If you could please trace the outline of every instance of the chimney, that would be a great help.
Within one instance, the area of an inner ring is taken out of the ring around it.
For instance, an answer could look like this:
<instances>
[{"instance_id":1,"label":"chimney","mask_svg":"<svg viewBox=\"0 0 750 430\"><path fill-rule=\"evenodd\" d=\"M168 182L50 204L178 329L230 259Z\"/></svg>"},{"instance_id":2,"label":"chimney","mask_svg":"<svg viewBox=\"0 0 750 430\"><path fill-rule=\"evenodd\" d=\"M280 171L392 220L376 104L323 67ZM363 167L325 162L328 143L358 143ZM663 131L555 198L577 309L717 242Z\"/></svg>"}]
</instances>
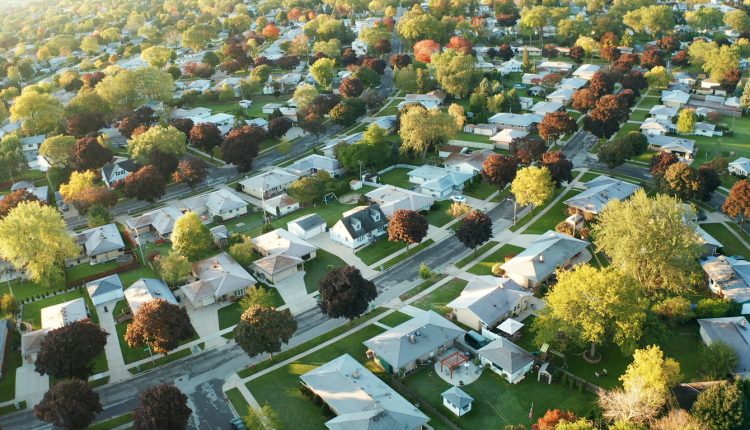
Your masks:
<instances>
[{"instance_id":1,"label":"chimney","mask_svg":"<svg viewBox=\"0 0 750 430\"><path fill-rule=\"evenodd\" d=\"M539 261L543 263L544 261L544 256L545 255L541 254L539 256Z\"/></svg>"}]
</instances>

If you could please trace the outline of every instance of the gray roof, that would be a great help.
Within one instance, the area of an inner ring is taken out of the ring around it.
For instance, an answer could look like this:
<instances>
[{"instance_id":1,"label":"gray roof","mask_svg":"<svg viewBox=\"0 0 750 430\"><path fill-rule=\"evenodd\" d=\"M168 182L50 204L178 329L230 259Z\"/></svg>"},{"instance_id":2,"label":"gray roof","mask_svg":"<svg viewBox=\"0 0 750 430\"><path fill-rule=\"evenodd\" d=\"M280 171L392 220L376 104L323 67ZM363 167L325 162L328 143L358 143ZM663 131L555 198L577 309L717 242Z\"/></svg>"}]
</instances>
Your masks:
<instances>
[{"instance_id":1,"label":"gray roof","mask_svg":"<svg viewBox=\"0 0 750 430\"><path fill-rule=\"evenodd\" d=\"M408 172L409 179L418 178L424 180L419 186L424 189L438 191L446 190L460 185L473 178L474 174L455 171L433 166L425 165Z\"/></svg>"},{"instance_id":2,"label":"gray roof","mask_svg":"<svg viewBox=\"0 0 750 430\"><path fill-rule=\"evenodd\" d=\"M747 319L743 316L734 317L698 319L698 323L708 339L710 344L716 341L722 341L732 347L738 353L739 361L735 371L738 373L745 373L750 372L750 330Z\"/></svg>"},{"instance_id":3,"label":"gray roof","mask_svg":"<svg viewBox=\"0 0 750 430\"><path fill-rule=\"evenodd\" d=\"M83 245L86 253L89 257L121 249L125 247L124 243L116 224L111 223L98 227L85 230L80 233L76 236L76 242Z\"/></svg>"},{"instance_id":4,"label":"gray roof","mask_svg":"<svg viewBox=\"0 0 750 430\"><path fill-rule=\"evenodd\" d=\"M703 269L719 291L714 291L721 294L725 297L739 303L743 303L750 302L750 262L729 257L723 256L718 256L714 257L708 257L700 263Z\"/></svg>"},{"instance_id":5,"label":"gray roof","mask_svg":"<svg viewBox=\"0 0 750 430\"><path fill-rule=\"evenodd\" d=\"M388 221L386 216L378 204L374 205L359 207L345 213L345 215L340 221L344 226L351 237L355 239L377 230L383 226L387 225ZM361 227L357 230L352 225L358 222ZM377 220L375 218L376 214L379 216Z\"/></svg>"},{"instance_id":6,"label":"gray roof","mask_svg":"<svg viewBox=\"0 0 750 430\"><path fill-rule=\"evenodd\" d=\"M283 254L289 257L302 258L316 251L318 248L310 243L283 229L280 228L251 239L254 246L261 251L263 255L276 255Z\"/></svg>"},{"instance_id":7,"label":"gray roof","mask_svg":"<svg viewBox=\"0 0 750 430\"><path fill-rule=\"evenodd\" d=\"M533 242L526 249L501 266L507 272L516 274L535 282L543 281L560 266L572 258L587 247L589 243L557 232L549 231Z\"/></svg>"},{"instance_id":8,"label":"gray roof","mask_svg":"<svg viewBox=\"0 0 750 430\"><path fill-rule=\"evenodd\" d=\"M330 172L338 171L341 167L339 161L335 159L315 154L313 154L297 161L287 167L287 170L299 174L305 174L312 169L319 170L317 171L324 170Z\"/></svg>"},{"instance_id":9,"label":"gray roof","mask_svg":"<svg viewBox=\"0 0 750 430\"><path fill-rule=\"evenodd\" d=\"M309 231L321 225L326 225L326 221L322 217L316 213L312 213L301 217L291 221L287 224L295 224L305 231Z\"/></svg>"},{"instance_id":10,"label":"gray roof","mask_svg":"<svg viewBox=\"0 0 750 430\"><path fill-rule=\"evenodd\" d=\"M396 210L403 209L417 211L424 210L430 207L436 200L432 197L409 190L389 185L384 185L365 194L371 201L377 203L385 214L390 217Z\"/></svg>"},{"instance_id":11,"label":"gray roof","mask_svg":"<svg viewBox=\"0 0 750 430\"><path fill-rule=\"evenodd\" d=\"M166 206L149 212L147 212L135 218L128 218L125 222L128 227L132 229L137 229L148 226L163 236L167 236L171 234L176 220L184 214L176 208L170 206Z\"/></svg>"},{"instance_id":12,"label":"gray roof","mask_svg":"<svg viewBox=\"0 0 750 430\"><path fill-rule=\"evenodd\" d=\"M428 311L364 342L366 346L396 369L400 369L410 363L443 345L465 334L462 329L433 311ZM415 342L410 341L410 336L415 334L419 332Z\"/></svg>"},{"instance_id":13,"label":"gray roof","mask_svg":"<svg viewBox=\"0 0 750 430\"><path fill-rule=\"evenodd\" d=\"M6 350L5 346L7 342L9 332L8 323L8 319L0 319L0 346L3 346L0 349L0 363L4 363L5 354L5 350ZM2 366L0 366L0 369L2 369ZM14 369L9 371L15 371Z\"/></svg>"},{"instance_id":14,"label":"gray roof","mask_svg":"<svg viewBox=\"0 0 750 430\"><path fill-rule=\"evenodd\" d=\"M585 185L588 189L566 200L564 203L568 206L579 209L594 214L598 214L611 200L622 200L626 199L638 190L640 186L620 180L609 178L609 181L596 178Z\"/></svg>"},{"instance_id":15,"label":"gray roof","mask_svg":"<svg viewBox=\"0 0 750 430\"><path fill-rule=\"evenodd\" d=\"M114 291L123 290L123 285L118 274L115 274L96 280L88 282L86 285L87 291L92 298Z\"/></svg>"},{"instance_id":16,"label":"gray roof","mask_svg":"<svg viewBox=\"0 0 750 430\"><path fill-rule=\"evenodd\" d=\"M124 291L124 295L134 315L142 305L152 300L158 299L162 299L172 304L179 304L173 294L163 280L150 278L140 278Z\"/></svg>"},{"instance_id":17,"label":"gray roof","mask_svg":"<svg viewBox=\"0 0 750 430\"><path fill-rule=\"evenodd\" d=\"M475 315L484 325L490 325L497 321L500 317L513 309L523 297L531 296L531 293L509 278L499 278L489 276L478 276L469 282L458 297L445 306L454 309L465 308Z\"/></svg>"},{"instance_id":18,"label":"gray roof","mask_svg":"<svg viewBox=\"0 0 750 430\"><path fill-rule=\"evenodd\" d=\"M472 397L459 388L454 386L440 394L441 396L453 405L454 405L460 409L466 406L471 404L474 400Z\"/></svg>"},{"instance_id":19,"label":"gray roof","mask_svg":"<svg viewBox=\"0 0 750 430\"><path fill-rule=\"evenodd\" d=\"M410 430L419 428L429 421L428 417L384 382L348 354L345 354L303 375L299 378L328 405L338 416L325 423L330 430Z\"/></svg>"},{"instance_id":20,"label":"gray roof","mask_svg":"<svg viewBox=\"0 0 750 430\"><path fill-rule=\"evenodd\" d=\"M105 177L108 181L111 177L112 173L118 166L127 172L132 173L140 169L141 165L133 160L131 159L125 159L123 160L117 161L105 164L101 169Z\"/></svg>"},{"instance_id":21,"label":"gray roof","mask_svg":"<svg viewBox=\"0 0 750 430\"><path fill-rule=\"evenodd\" d=\"M531 354L507 339L500 337L478 350L478 354L493 363L498 367L510 373L514 373L526 366L535 359Z\"/></svg>"},{"instance_id":22,"label":"gray roof","mask_svg":"<svg viewBox=\"0 0 750 430\"><path fill-rule=\"evenodd\" d=\"M200 261L193 264L193 272L196 276L199 279L180 288L186 295L191 302L195 302L212 295L216 298L232 293L255 284L258 281L251 275L235 260L227 252L223 252L214 256Z\"/></svg>"}]
</instances>

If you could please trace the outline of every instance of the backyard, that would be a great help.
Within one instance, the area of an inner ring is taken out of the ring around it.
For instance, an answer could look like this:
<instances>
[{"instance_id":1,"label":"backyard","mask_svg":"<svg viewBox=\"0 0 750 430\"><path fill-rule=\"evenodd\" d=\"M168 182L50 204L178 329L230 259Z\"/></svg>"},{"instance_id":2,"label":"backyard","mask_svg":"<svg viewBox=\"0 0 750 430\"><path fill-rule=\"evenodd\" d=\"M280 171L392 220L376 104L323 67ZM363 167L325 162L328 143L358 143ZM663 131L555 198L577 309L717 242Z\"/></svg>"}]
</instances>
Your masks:
<instances>
[{"instance_id":1,"label":"backyard","mask_svg":"<svg viewBox=\"0 0 750 430\"><path fill-rule=\"evenodd\" d=\"M745 117L735 119L733 127L734 131L732 136L715 136L711 137L701 136L690 136L689 138L695 141L698 148L698 153L696 157L703 161L710 160L720 156L725 156L733 158L742 156L746 157L750 157L750 118ZM720 119L730 130L732 127L732 117L725 116Z\"/></svg>"},{"instance_id":2,"label":"backyard","mask_svg":"<svg viewBox=\"0 0 750 430\"><path fill-rule=\"evenodd\" d=\"M477 275L492 275L492 267L498 263L504 263L506 256L518 254L519 252L523 251L523 248L509 244L506 244L483 260L470 268L467 272Z\"/></svg>"},{"instance_id":3,"label":"backyard","mask_svg":"<svg viewBox=\"0 0 750 430\"><path fill-rule=\"evenodd\" d=\"M98 318L96 311L90 298L84 289L78 289L41 299L22 305L22 320L31 323L34 330L41 329L41 310L44 308L80 298L84 299L92 320L94 323L98 324Z\"/></svg>"},{"instance_id":4,"label":"backyard","mask_svg":"<svg viewBox=\"0 0 750 430\"><path fill-rule=\"evenodd\" d=\"M402 168L395 168L391 170L380 175L379 180L382 183L399 187L409 190L411 189L412 185L409 181L408 173L412 169Z\"/></svg>"}]
</instances>

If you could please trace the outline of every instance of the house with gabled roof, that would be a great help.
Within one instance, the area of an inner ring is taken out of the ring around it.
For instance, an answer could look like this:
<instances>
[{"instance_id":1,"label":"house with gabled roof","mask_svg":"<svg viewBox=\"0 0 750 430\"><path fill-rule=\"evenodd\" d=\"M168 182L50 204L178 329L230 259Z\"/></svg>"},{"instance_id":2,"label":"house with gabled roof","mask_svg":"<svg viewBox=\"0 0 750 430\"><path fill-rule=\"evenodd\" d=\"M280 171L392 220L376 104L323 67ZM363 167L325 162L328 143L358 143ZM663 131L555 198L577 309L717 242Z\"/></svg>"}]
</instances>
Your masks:
<instances>
[{"instance_id":1,"label":"house with gabled roof","mask_svg":"<svg viewBox=\"0 0 750 430\"><path fill-rule=\"evenodd\" d=\"M503 377L510 383L515 384L524 379L525 374L529 372L533 366L534 362L534 356L508 339L499 337L477 351L482 363L494 372Z\"/></svg>"},{"instance_id":2,"label":"house with gabled roof","mask_svg":"<svg viewBox=\"0 0 750 430\"><path fill-rule=\"evenodd\" d=\"M153 235L155 240L169 240L175 224L176 220L184 214L174 207L166 206L142 214L135 217L130 217L125 220L125 224L131 234L137 238L143 243L148 239L148 235Z\"/></svg>"},{"instance_id":3,"label":"house with gabled roof","mask_svg":"<svg viewBox=\"0 0 750 430\"><path fill-rule=\"evenodd\" d=\"M133 160L122 157L116 157L113 161L102 166L101 173L103 182L110 188L114 187L118 182L123 181L130 175L139 170L142 166Z\"/></svg>"},{"instance_id":4,"label":"house with gabled roof","mask_svg":"<svg viewBox=\"0 0 750 430\"><path fill-rule=\"evenodd\" d=\"M321 399L336 416L324 424L330 430L423 430L429 418L410 402L375 375L365 366L357 361L347 353L329 362L300 376L304 386Z\"/></svg>"},{"instance_id":5,"label":"house with gabled roof","mask_svg":"<svg viewBox=\"0 0 750 430\"><path fill-rule=\"evenodd\" d=\"M232 191L226 188L220 188L220 189L204 194L188 198L182 201L180 205L182 210L195 212L206 222L210 222L214 217L218 217L225 221L234 218L247 214L247 202L238 196Z\"/></svg>"},{"instance_id":6,"label":"house with gabled roof","mask_svg":"<svg viewBox=\"0 0 750 430\"><path fill-rule=\"evenodd\" d=\"M418 192L439 199L444 199L448 197L453 193L462 191L466 182L472 179L475 175L432 166L424 165L408 172L409 182L415 185Z\"/></svg>"},{"instance_id":7,"label":"house with gabled roof","mask_svg":"<svg viewBox=\"0 0 750 430\"><path fill-rule=\"evenodd\" d=\"M416 211L427 211L437 201L433 197L390 185L384 185L365 194L369 201L378 205L388 218L392 217L394 212L401 209Z\"/></svg>"},{"instance_id":8,"label":"house with gabled roof","mask_svg":"<svg viewBox=\"0 0 750 430\"><path fill-rule=\"evenodd\" d=\"M484 169L483 164L490 156L494 154L494 151L485 149L464 153L455 153L451 154L443 160L443 164L446 169L466 173L475 174L480 174Z\"/></svg>"},{"instance_id":9,"label":"house with gabled roof","mask_svg":"<svg viewBox=\"0 0 750 430\"><path fill-rule=\"evenodd\" d=\"M692 160L697 152L697 148L694 140L680 137L667 136L661 135L647 135L648 144L650 149L662 152L669 152L674 154L683 160Z\"/></svg>"},{"instance_id":10,"label":"house with gabled roof","mask_svg":"<svg viewBox=\"0 0 750 430\"><path fill-rule=\"evenodd\" d=\"M115 260L124 255L125 251L125 244L115 222L105 225L84 230L74 236L74 240L81 250L80 256L70 259L65 263L68 267L87 262L93 264L103 263L108 261Z\"/></svg>"},{"instance_id":11,"label":"house with gabled roof","mask_svg":"<svg viewBox=\"0 0 750 430\"><path fill-rule=\"evenodd\" d=\"M179 304L172 292L163 280L151 278L141 278L136 281L129 287L124 290L124 296L134 316L137 313L141 306L153 300L160 299L175 305Z\"/></svg>"},{"instance_id":12,"label":"house with gabled roof","mask_svg":"<svg viewBox=\"0 0 750 430\"><path fill-rule=\"evenodd\" d=\"M286 191L289 186L300 177L281 168L274 168L268 171L252 177L246 178L239 182L243 192L259 199L265 198L269 198L282 193Z\"/></svg>"},{"instance_id":13,"label":"house with gabled roof","mask_svg":"<svg viewBox=\"0 0 750 430\"><path fill-rule=\"evenodd\" d=\"M586 190L568 199L564 202L566 206L587 214L596 215L600 213L608 203L614 200L624 200L628 198L638 190L641 186L624 181L606 176L600 176L585 183Z\"/></svg>"},{"instance_id":14,"label":"house with gabled roof","mask_svg":"<svg viewBox=\"0 0 750 430\"><path fill-rule=\"evenodd\" d=\"M528 307L529 299L533 295L508 277L478 276L468 282L466 286L458 297L445 306L451 308L458 322L479 332L485 329L492 329L506 319L517 315Z\"/></svg>"},{"instance_id":15,"label":"house with gabled roof","mask_svg":"<svg viewBox=\"0 0 750 430\"><path fill-rule=\"evenodd\" d=\"M743 315L750 314L750 262L742 259L720 255L706 257L700 261L701 266L708 279L708 288L720 297L734 301L738 303L742 306L741 311Z\"/></svg>"},{"instance_id":16,"label":"house with gabled roof","mask_svg":"<svg viewBox=\"0 0 750 430\"><path fill-rule=\"evenodd\" d=\"M331 240L344 245L350 248L355 249L370 243L387 234L388 219L382 209L376 204L366 206L360 206L347 211L342 214L342 219L336 222L329 232Z\"/></svg>"},{"instance_id":17,"label":"house with gabled roof","mask_svg":"<svg viewBox=\"0 0 750 430\"><path fill-rule=\"evenodd\" d=\"M396 375L404 375L418 369L420 364L439 355L453 346L456 339L465 335L465 331L433 311L429 310L364 342L365 346L369 349L368 355L373 356L375 360L386 372Z\"/></svg>"},{"instance_id":18,"label":"house with gabled roof","mask_svg":"<svg viewBox=\"0 0 750 430\"><path fill-rule=\"evenodd\" d=\"M501 130L490 138L490 139L494 144L496 148L500 149L509 150L514 140L518 139L522 139L530 134L528 131L518 130L510 128L506 128Z\"/></svg>"},{"instance_id":19,"label":"house with gabled roof","mask_svg":"<svg viewBox=\"0 0 750 430\"><path fill-rule=\"evenodd\" d=\"M219 302L241 298L248 288L255 286L258 281L225 251L212 257L194 263L192 268L194 280L180 288L181 293L189 300L193 307L197 309Z\"/></svg>"},{"instance_id":20,"label":"house with gabled roof","mask_svg":"<svg viewBox=\"0 0 750 430\"><path fill-rule=\"evenodd\" d=\"M592 64L581 64L572 74L573 76L587 80L590 80L593 76L595 74L601 70L601 66Z\"/></svg>"},{"instance_id":21,"label":"house with gabled roof","mask_svg":"<svg viewBox=\"0 0 750 430\"><path fill-rule=\"evenodd\" d=\"M516 130L529 131L537 124L543 120L542 116L526 113L521 114L500 112L494 115L488 119L488 123L496 125L500 129L504 129L508 128Z\"/></svg>"},{"instance_id":22,"label":"house with gabled roof","mask_svg":"<svg viewBox=\"0 0 750 430\"><path fill-rule=\"evenodd\" d=\"M287 223L287 229L289 232L302 239L309 239L325 232L327 227L327 223L319 214L314 213L312 214L308 214Z\"/></svg>"},{"instance_id":23,"label":"house with gabled roof","mask_svg":"<svg viewBox=\"0 0 750 430\"><path fill-rule=\"evenodd\" d=\"M682 108L686 104L687 104L690 98L690 94L685 92L681 90L664 90L661 94L661 98L662 104L666 106L671 107L678 109Z\"/></svg>"},{"instance_id":24,"label":"house with gabled roof","mask_svg":"<svg viewBox=\"0 0 750 430\"><path fill-rule=\"evenodd\" d=\"M317 154L313 154L298 160L286 167L286 170L298 176L309 176L315 174L320 171L326 171L333 177L337 177L345 171L338 160L334 158L322 156Z\"/></svg>"},{"instance_id":25,"label":"house with gabled roof","mask_svg":"<svg viewBox=\"0 0 750 430\"><path fill-rule=\"evenodd\" d=\"M584 263L591 259L591 255L585 249L590 243L558 232L549 231L532 242L530 246L503 264L501 268L506 272L507 276L523 287L532 289L540 285L553 275L558 268L569 268L577 264Z\"/></svg>"},{"instance_id":26,"label":"house with gabled roof","mask_svg":"<svg viewBox=\"0 0 750 430\"><path fill-rule=\"evenodd\" d=\"M315 258L318 247L283 229L277 229L262 235L252 238L253 248L263 257L251 263L251 271L262 281L273 283L277 283L294 275L304 269L304 262Z\"/></svg>"},{"instance_id":27,"label":"house with gabled roof","mask_svg":"<svg viewBox=\"0 0 750 430\"><path fill-rule=\"evenodd\" d=\"M118 274L114 274L86 283L86 289L94 305L96 306L121 299L124 297L123 292L123 284Z\"/></svg>"},{"instance_id":28,"label":"house with gabled roof","mask_svg":"<svg viewBox=\"0 0 750 430\"><path fill-rule=\"evenodd\" d=\"M739 157L733 161L728 164L728 171L732 174L743 177L747 177L750 173L750 159L743 157Z\"/></svg>"}]
</instances>

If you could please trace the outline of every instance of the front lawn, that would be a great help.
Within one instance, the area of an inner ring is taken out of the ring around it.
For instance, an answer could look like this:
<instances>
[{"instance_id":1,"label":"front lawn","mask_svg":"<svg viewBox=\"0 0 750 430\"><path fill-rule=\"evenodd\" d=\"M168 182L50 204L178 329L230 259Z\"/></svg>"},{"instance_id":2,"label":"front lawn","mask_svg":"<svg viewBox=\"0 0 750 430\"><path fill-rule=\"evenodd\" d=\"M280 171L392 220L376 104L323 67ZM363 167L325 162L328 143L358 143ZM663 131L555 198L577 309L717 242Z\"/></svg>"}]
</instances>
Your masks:
<instances>
[{"instance_id":1,"label":"front lawn","mask_svg":"<svg viewBox=\"0 0 750 430\"><path fill-rule=\"evenodd\" d=\"M456 267L460 268L466 265L486 252L498 243L493 241L489 241L483 245L475 251L471 252L470 254L457 262L455 263Z\"/></svg>"},{"instance_id":2,"label":"front lawn","mask_svg":"<svg viewBox=\"0 0 750 430\"><path fill-rule=\"evenodd\" d=\"M17 368L22 366L23 360L21 353L21 334L16 330L12 330L11 333L10 347L5 356L5 360L3 372L0 378L0 401L8 401L15 398L16 372Z\"/></svg>"},{"instance_id":3,"label":"front lawn","mask_svg":"<svg viewBox=\"0 0 750 430\"><path fill-rule=\"evenodd\" d=\"M554 231L557 224L562 221L568 216L567 211L567 207L564 202L568 199L571 198L580 192L575 190L570 190L559 200L553 205L539 218L532 224L528 226L524 233L531 234L543 234L550 230Z\"/></svg>"},{"instance_id":4,"label":"front lawn","mask_svg":"<svg viewBox=\"0 0 750 430\"><path fill-rule=\"evenodd\" d=\"M385 317L380 320L381 323L390 327L395 327L403 323L412 319L412 316L397 311Z\"/></svg>"},{"instance_id":5,"label":"front lawn","mask_svg":"<svg viewBox=\"0 0 750 430\"><path fill-rule=\"evenodd\" d=\"M457 133L454 139L460 141L476 142L478 143L491 144L492 142L490 141L488 136L481 135L469 133L461 131L462 132Z\"/></svg>"},{"instance_id":6,"label":"front lawn","mask_svg":"<svg viewBox=\"0 0 750 430\"><path fill-rule=\"evenodd\" d=\"M437 201L433 206L428 212L426 216L428 223L432 225L440 228L454 219L449 215L446 212L453 202L449 200L443 200L441 201Z\"/></svg>"},{"instance_id":7,"label":"front lawn","mask_svg":"<svg viewBox=\"0 0 750 430\"><path fill-rule=\"evenodd\" d=\"M698 150L697 156L701 161L713 159L720 156L724 156L733 159L741 156L750 157L750 117L740 117L734 119L734 131L732 136L715 136L711 137L701 136L689 136L690 139L695 140ZM728 116L723 116L720 121L725 124L728 129L732 129L732 117Z\"/></svg>"},{"instance_id":8,"label":"front lawn","mask_svg":"<svg viewBox=\"0 0 750 430\"><path fill-rule=\"evenodd\" d=\"M740 180L740 178L736 176L728 174L726 174L721 176L721 184L724 188L731 189L736 182Z\"/></svg>"},{"instance_id":9,"label":"front lawn","mask_svg":"<svg viewBox=\"0 0 750 430\"><path fill-rule=\"evenodd\" d=\"M579 182L584 183L585 183L598 177L602 175L592 172L585 172L578 180Z\"/></svg>"},{"instance_id":10,"label":"front lawn","mask_svg":"<svg viewBox=\"0 0 750 430\"><path fill-rule=\"evenodd\" d=\"M533 209L524 216L519 218L517 217L515 225L511 225L508 229L512 231L516 231L524 225L547 206L546 204L542 206L533 207ZM553 196L550 200L550 202L554 200L563 190L565 188L555 188ZM517 211L520 212L522 208L520 206Z\"/></svg>"},{"instance_id":11,"label":"front lawn","mask_svg":"<svg viewBox=\"0 0 750 430\"><path fill-rule=\"evenodd\" d=\"M128 364L151 357L151 355L146 346L139 346L132 348L130 348L124 338L128 326L132 320L117 324L116 325L116 330L120 347L124 360L125 364ZM180 342L180 346L199 338L193 327L193 335L190 339Z\"/></svg>"},{"instance_id":12,"label":"front lawn","mask_svg":"<svg viewBox=\"0 0 750 430\"><path fill-rule=\"evenodd\" d=\"M643 110L637 109L632 112L630 116L630 120L643 122L649 115L649 111L647 110Z\"/></svg>"},{"instance_id":13,"label":"front lawn","mask_svg":"<svg viewBox=\"0 0 750 430\"><path fill-rule=\"evenodd\" d=\"M223 307L217 311L219 324L219 329L223 329L237 324L243 311L239 301ZM279 307L283 306L285 302L276 288L273 288L263 284L257 284L258 287L267 290L271 295L271 306L275 307Z\"/></svg>"},{"instance_id":14,"label":"front lawn","mask_svg":"<svg viewBox=\"0 0 750 430\"><path fill-rule=\"evenodd\" d=\"M750 252L728 228L722 224L718 223L708 223L706 224L700 224L700 227L716 239L723 245L722 248L723 253L727 255L741 255L746 257L750 257Z\"/></svg>"},{"instance_id":15,"label":"front lawn","mask_svg":"<svg viewBox=\"0 0 750 430\"><path fill-rule=\"evenodd\" d=\"M460 295L468 281L458 278L454 278L434 291L414 302L412 306L425 310L432 310L443 315L451 311L446 307L446 305Z\"/></svg>"},{"instance_id":16,"label":"front lawn","mask_svg":"<svg viewBox=\"0 0 750 430\"><path fill-rule=\"evenodd\" d=\"M629 131L639 131L640 129L640 124L626 123L625 123L616 134L615 137L616 139L620 139L625 137Z\"/></svg>"},{"instance_id":17,"label":"front lawn","mask_svg":"<svg viewBox=\"0 0 750 430\"><path fill-rule=\"evenodd\" d=\"M477 275L492 275L492 267L497 263L504 263L506 256L518 254L524 250L523 248L509 244L506 244L486 258L482 261L476 264L469 269L468 272Z\"/></svg>"},{"instance_id":18,"label":"front lawn","mask_svg":"<svg viewBox=\"0 0 750 430\"><path fill-rule=\"evenodd\" d=\"M483 181L478 184L472 185L468 189L464 191L464 194L481 200L485 200L486 199L497 190L497 187L486 182Z\"/></svg>"},{"instance_id":19,"label":"front lawn","mask_svg":"<svg viewBox=\"0 0 750 430\"><path fill-rule=\"evenodd\" d=\"M656 96L657 97L652 97L644 96L637 105L636 107L648 111L654 106L660 104L660 97Z\"/></svg>"},{"instance_id":20,"label":"front lawn","mask_svg":"<svg viewBox=\"0 0 750 430\"><path fill-rule=\"evenodd\" d=\"M406 243L399 241L391 241L384 235L383 237L355 252L356 255L368 266L373 264L397 252L406 247Z\"/></svg>"},{"instance_id":21,"label":"front lawn","mask_svg":"<svg viewBox=\"0 0 750 430\"><path fill-rule=\"evenodd\" d=\"M382 183L399 187L409 190L412 188L412 184L409 181L408 173L413 169L401 168L395 168L391 170L380 175L379 179L381 183Z\"/></svg>"},{"instance_id":22,"label":"front lawn","mask_svg":"<svg viewBox=\"0 0 750 430\"><path fill-rule=\"evenodd\" d=\"M382 264L383 269L387 269L393 266L426 248L434 243L433 239L428 239L415 246L411 246L408 250L398 255L394 258L389 260Z\"/></svg>"},{"instance_id":23,"label":"front lawn","mask_svg":"<svg viewBox=\"0 0 750 430\"><path fill-rule=\"evenodd\" d=\"M242 394L238 388L233 388L225 392L227 398L239 416L243 418L247 416L250 410L249 404Z\"/></svg>"},{"instance_id":24,"label":"front lawn","mask_svg":"<svg viewBox=\"0 0 750 430\"><path fill-rule=\"evenodd\" d=\"M305 263L305 272L304 280L307 292L312 293L318 290L320 281L331 268L345 267L347 263L337 256L319 248L316 253L316 257Z\"/></svg>"},{"instance_id":25,"label":"front lawn","mask_svg":"<svg viewBox=\"0 0 750 430\"><path fill-rule=\"evenodd\" d=\"M87 429L90 430L109 430L117 428L132 423L133 419L133 415L131 411L129 413L90 425Z\"/></svg>"},{"instance_id":26,"label":"front lawn","mask_svg":"<svg viewBox=\"0 0 750 430\"><path fill-rule=\"evenodd\" d=\"M272 228L282 228L286 229L288 222L308 214L316 213L322 217L326 222L328 227L332 227L336 222L342 218L342 213L359 206L356 204L346 204L340 203L337 199L327 204L320 202L313 206L306 207L276 219L271 222ZM231 232L239 232L246 233L253 237L261 235L261 225L259 224L248 228L249 224L241 226L227 224L228 228ZM256 214L252 214L256 216L263 216Z\"/></svg>"}]
</instances>

